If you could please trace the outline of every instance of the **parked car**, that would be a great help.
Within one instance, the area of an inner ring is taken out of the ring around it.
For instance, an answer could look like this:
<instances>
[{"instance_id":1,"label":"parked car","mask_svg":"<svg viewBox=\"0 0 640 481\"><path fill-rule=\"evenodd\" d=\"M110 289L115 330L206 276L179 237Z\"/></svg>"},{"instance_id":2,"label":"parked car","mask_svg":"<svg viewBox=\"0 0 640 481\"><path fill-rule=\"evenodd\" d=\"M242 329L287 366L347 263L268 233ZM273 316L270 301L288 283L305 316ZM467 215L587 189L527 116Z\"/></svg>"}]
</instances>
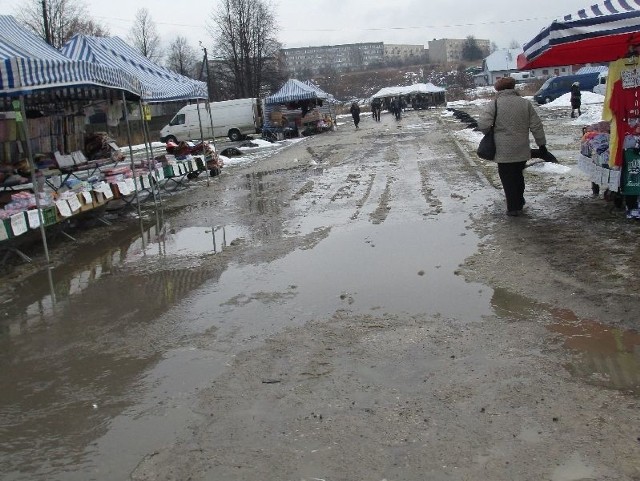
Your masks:
<instances>
[{"instance_id":1,"label":"parked car","mask_svg":"<svg viewBox=\"0 0 640 481\"><path fill-rule=\"evenodd\" d=\"M209 103L211 116L203 103L199 107L195 104L188 105L181 108L167 125L160 130L160 138L162 142L172 141L176 142L192 140L201 138L201 126L205 138L228 136L230 140L235 141L241 140L248 134L260 133L262 125L262 118L260 104L256 98L248 98Z\"/></svg>"},{"instance_id":2,"label":"parked car","mask_svg":"<svg viewBox=\"0 0 640 481\"><path fill-rule=\"evenodd\" d=\"M579 82L581 91L591 91L598 83L599 72L593 72L591 73L572 75L558 76L547 79L538 91L534 95L534 100L539 104L543 104L548 103L569 92L570 92L571 86L574 82Z\"/></svg>"}]
</instances>

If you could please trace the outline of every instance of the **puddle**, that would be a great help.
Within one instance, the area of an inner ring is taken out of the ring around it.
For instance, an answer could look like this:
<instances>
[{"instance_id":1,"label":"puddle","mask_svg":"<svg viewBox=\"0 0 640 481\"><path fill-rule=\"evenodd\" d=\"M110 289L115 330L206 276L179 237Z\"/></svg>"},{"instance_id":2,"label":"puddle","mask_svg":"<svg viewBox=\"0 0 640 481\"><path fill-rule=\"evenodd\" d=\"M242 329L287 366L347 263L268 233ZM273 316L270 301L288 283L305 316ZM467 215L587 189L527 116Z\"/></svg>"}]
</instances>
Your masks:
<instances>
[{"instance_id":1,"label":"puddle","mask_svg":"<svg viewBox=\"0 0 640 481\"><path fill-rule=\"evenodd\" d=\"M495 288L491 300L491 304L496 314L504 319L514 321L519 321L535 319L539 318L541 310L545 308L540 304L524 296L513 293L506 289L502 288Z\"/></svg>"},{"instance_id":2,"label":"puddle","mask_svg":"<svg viewBox=\"0 0 640 481\"><path fill-rule=\"evenodd\" d=\"M187 256L207 254L215 254L220 252L232 242L242 237L246 236L247 233L241 228L234 226L218 226L214 227L190 227L175 231L170 229L156 240L147 244L144 254L152 256L156 255L165 256ZM133 256L139 259L139 253Z\"/></svg>"},{"instance_id":3,"label":"puddle","mask_svg":"<svg viewBox=\"0 0 640 481\"><path fill-rule=\"evenodd\" d=\"M630 392L636 395L640 395L640 333L631 330L627 330L609 326L593 320L579 319L572 311L558 309L551 310L556 322L546 327L552 332L559 334L563 339L563 345L575 354L575 358L567 367L572 374L584 379L591 384L618 390Z\"/></svg>"},{"instance_id":4,"label":"puddle","mask_svg":"<svg viewBox=\"0 0 640 481\"><path fill-rule=\"evenodd\" d=\"M495 314L509 321L547 322L546 329L559 335L564 347L574 354L572 361L565 366L572 375L580 378L593 385L632 393L636 395L640 394L640 332L616 328L594 320L578 318L573 311L565 309L554 309L526 297L512 293L507 290L498 288L494 290L491 302Z\"/></svg>"},{"instance_id":5,"label":"puddle","mask_svg":"<svg viewBox=\"0 0 640 481\"><path fill-rule=\"evenodd\" d=\"M73 259L52 271L55 302L45 275L40 272L24 281L14 298L0 306L0 335L18 336L36 327L45 325L51 317L59 317L70 309L86 304L100 305L105 299L123 299L121 304L136 310L136 296L146 300L146 310L150 312L173 305L208 279L219 277L220 272L213 272L204 266L204 261L207 257L221 252L234 241L247 235L246 229L232 225L211 227L190 227L174 231L169 229L158 237L154 226L145 232L145 250L140 234L136 235L130 232L106 246L94 246L78 253ZM131 269L135 264L150 259L160 259L166 267L154 273L154 264L146 262L144 269ZM152 290L154 295L150 296L148 290ZM190 262L181 262L184 257Z\"/></svg>"},{"instance_id":6,"label":"puddle","mask_svg":"<svg viewBox=\"0 0 640 481\"><path fill-rule=\"evenodd\" d=\"M219 322L205 314L216 311L229 324L246 319L260 319L253 327L242 322L243 329L257 329L243 334L249 336L266 328L273 330L292 323L299 324L313 319L330 317L338 310L367 313L376 312L423 314L450 316L466 322L478 322L491 312L490 302L491 291L480 284L467 282L463 277L456 274L459 264L477 248L477 240L473 234L460 235L460 224L456 217L443 214L437 221L424 219L375 225L364 222L355 227L336 228L311 249L299 249L266 265L235 267L226 270L216 285L211 284L190 307L189 317L202 320L201 329L206 329L209 322ZM285 298L288 316L281 315ZM268 284L256 283L256 279L268 279ZM241 303L235 294L242 293ZM296 286L292 295L291 286Z\"/></svg>"},{"instance_id":7,"label":"puddle","mask_svg":"<svg viewBox=\"0 0 640 481\"><path fill-rule=\"evenodd\" d=\"M590 319L580 319L572 311L565 309L555 309L523 296L512 293L505 289L495 289L490 302L496 315L508 320L515 321L546 322L546 329L559 335L564 347L574 354L572 361L565 366L572 375L594 385L640 395L640 332L612 327Z\"/></svg>"}]
</instances>

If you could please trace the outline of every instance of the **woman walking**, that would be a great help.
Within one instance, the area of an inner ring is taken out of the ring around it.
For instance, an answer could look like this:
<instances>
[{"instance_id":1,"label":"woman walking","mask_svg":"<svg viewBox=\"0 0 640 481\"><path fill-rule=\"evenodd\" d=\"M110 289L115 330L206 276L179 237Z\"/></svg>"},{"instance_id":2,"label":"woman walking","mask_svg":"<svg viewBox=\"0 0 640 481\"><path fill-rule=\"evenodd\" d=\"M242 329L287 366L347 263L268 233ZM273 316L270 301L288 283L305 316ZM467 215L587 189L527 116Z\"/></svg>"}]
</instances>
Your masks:
<instances>
[{"instance_id":1,"label":"woman walking","mask_svg":"<svg viewBox=\"0 0 640 481\"><path fill-rule=\"evenodd\" d=\"M350 109L354 124L357 130L359 128L358 125L360 121L360 109L357 103L353 102Z\"/></svg>"},{"instance_id":2,"label":"woman walking","mask_svg":"<svg viewBox=\"0 0 640 481\"><path fill-rule=\"evenodd\" d=\"M546 153L546 139L543 125L531 102L519 96L515 89L515 78L505 77L497 80L493 86L497 92L495 101L488 104L487 108L482 112L478 121L478 128L484 133L488 132L495 120L494 130L496 149L495 160L498 164L499 176L505 193L507 208L507 216L518 216L521 212L525 203L524 195L525 185L523 170L527 162L531 157L529 138L530 131L542 154Z\"/></svg>"}]
</instances>

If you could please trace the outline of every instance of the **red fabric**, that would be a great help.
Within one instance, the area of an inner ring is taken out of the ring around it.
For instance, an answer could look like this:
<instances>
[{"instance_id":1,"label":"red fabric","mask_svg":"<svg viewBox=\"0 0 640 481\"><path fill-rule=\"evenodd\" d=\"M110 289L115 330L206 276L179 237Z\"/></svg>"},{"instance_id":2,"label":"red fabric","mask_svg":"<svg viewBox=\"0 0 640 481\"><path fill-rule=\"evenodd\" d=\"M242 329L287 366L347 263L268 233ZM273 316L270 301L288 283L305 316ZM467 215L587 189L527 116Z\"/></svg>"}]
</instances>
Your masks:
<instances>
[{"instance_id":1,"label":"red fabric","mask_svg":"<svg viewBox=\"0 0 640 481\"><path fill-rule=\"evenodd\" d=\"M614 165L619 166L623 165L623 151L624 139L627 134L634 133L635 129L630 127L627 121L631 118L636 118L640 117L640 109L638 93L638 89L624 89L622 86L622 80L619 80L614 83L610 103L610 107L616 118L616 127L618 136L618 140L614 154Z\"/></svg>"},{"instance_id":2,"label":"red fabric","mask_svg":"<svg viewBox=\"0 0 640 481\"><path fill-rule=\"evenodd\" d=\"M520 70L538 68L613 61L628 55L630 45L637 44L640 39L637 32L630 32L617 35L599 36L568 43L564 43L556 45L549 45L546 50L536 57L528 60L523 54L519 55L517 65Z\"/></svg>"}]
</instances>

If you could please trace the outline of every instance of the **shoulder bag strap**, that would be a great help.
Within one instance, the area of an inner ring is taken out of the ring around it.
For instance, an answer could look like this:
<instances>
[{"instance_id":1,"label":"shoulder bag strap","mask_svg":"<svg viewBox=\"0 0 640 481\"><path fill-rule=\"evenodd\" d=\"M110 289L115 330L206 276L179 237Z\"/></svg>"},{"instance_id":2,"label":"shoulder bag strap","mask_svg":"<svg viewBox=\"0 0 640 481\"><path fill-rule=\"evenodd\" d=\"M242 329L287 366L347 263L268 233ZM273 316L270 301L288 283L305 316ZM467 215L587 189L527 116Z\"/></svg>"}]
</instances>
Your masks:
<instances>
[{"instance_id":1,"label":"shoulder bag strap","mask_svg":"<svg viewBox=\"0 0 640 481\"><path fill-rule=\"evenodd\" d=\"M495 128L496 119L497 115L497 97L495 100L495 107L494 112L493 125L491 125Z\"/></svg>"}]
</instances>

